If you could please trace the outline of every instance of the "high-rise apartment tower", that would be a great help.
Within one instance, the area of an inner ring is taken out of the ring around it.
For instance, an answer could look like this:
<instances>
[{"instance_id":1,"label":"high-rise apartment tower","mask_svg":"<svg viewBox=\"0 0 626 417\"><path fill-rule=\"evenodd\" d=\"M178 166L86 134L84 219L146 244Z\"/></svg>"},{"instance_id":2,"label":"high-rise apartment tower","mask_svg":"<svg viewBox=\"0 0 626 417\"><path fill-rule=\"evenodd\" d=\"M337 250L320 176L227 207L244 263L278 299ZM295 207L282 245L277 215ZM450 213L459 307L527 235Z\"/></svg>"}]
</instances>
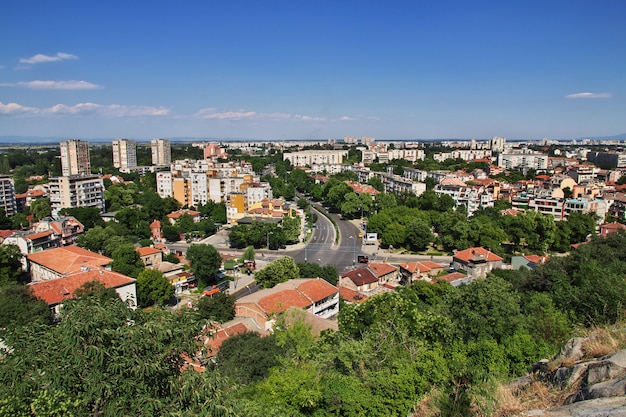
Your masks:
<instances>
[{"instance_id":1,"label":"high-rise apartment tower","mask_svg":"<svg viewBox=\"0 0 626 417\"><path fill-rule=\"evenodd\" d=\"M169 165L171 162L171 144L169 140L163 139L154 139L151 141L152 157L152 165Z\"/></svg>"},{"instance_id":2,"label":"high-rise apartment tower","mask_svg":"<svg viewBox=\"0 0 626 417\"><path fill-rule=\"evenodd\" d=\"M137 166L136 154L136 144L134 140L120 139L112 142L113 156L113 166L119 169L130 168Z\"/></svg>"},{"instance_id":3,"label":"high-rise apartment tower","mask_svg":"<svg viewBox=\"0 0 626 417\"><path fill-rule=\"evenodd\" d=\"M87 175L91 174L89 148L89 143L85 141L72 139L60 143L60 148L62 172L62 176L79 175Z\"/></svg>"}]
</instances>

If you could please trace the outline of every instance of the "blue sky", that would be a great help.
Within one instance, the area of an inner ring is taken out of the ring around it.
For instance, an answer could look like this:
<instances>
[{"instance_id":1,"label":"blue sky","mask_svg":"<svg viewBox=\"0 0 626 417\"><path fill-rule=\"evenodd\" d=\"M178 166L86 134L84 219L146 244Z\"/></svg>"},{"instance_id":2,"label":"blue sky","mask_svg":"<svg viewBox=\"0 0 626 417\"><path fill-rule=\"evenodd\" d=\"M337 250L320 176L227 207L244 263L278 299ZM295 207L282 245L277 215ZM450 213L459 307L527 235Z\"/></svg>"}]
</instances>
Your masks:
<instances>
[{"instance_id":1,"label":"blue sky","mask_svg":"<svg viewBox=\"0 0 626 417\"><path fill-rule=\"evenodd\" d=\"M49 1L7 0L0 3L0 135L146 139L164 137L291 139L320 139L368 136L383 139L487 138L497 135L513 139L565 138L626 134L626 0L398 1L156 1Z\"/></svg>"}]
</instances>

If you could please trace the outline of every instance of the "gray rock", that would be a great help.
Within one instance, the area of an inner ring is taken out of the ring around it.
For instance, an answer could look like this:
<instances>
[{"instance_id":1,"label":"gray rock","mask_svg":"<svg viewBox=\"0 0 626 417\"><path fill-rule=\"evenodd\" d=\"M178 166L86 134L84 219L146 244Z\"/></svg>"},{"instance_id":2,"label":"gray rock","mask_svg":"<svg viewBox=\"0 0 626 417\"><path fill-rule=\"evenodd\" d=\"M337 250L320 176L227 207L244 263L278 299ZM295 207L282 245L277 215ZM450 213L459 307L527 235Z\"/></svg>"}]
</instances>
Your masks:
<instances>
[{"instance_id":1,"label":"gray rock","mask_svg":"<svg viewBox=\"0 0 626 417\"><path fill-rule=\"evenodd\" d=\"M580 360L584 357L584 353L582 349L583 342L588 339L586 338L577 337L571 339L562 347L560 351L552 360L553 364L554 363L560 364L564 362L575 362Z\"/></svg>"},{"instance_id":2,"label":"gray rock","mask_svg":"<svg viewBox=\"0 0 626 417\"><path fill-rule=\"evenodd\" d=\"M587 387L601 382L620 377L626 374L626 350L622 350L610 355L605 356L598 361L589 364L586 377L584 383Z\"/></svg>"},{"instance_id":3,"label":"gray rock","mask_svg":"<svg viewBox=\"0 0 626 417\"><path fill-rule=\"evenodd\" d=\"M626 417L626 397L615 397L613 398L604 398L578 402L560 407L552 410L544 411L540 414L536 414L537 410L532 410L523 414L525 416L565 417Z\"/></svg>"},{"instance_id":4,"label":"gray rock","mask_svg":"<svg viewBox=\"0 0 626 417\"><path fill-rule=\"evenodd\" d=\"M582 378L590 365L595 362L584 362L568 367L563 367L559 368L552 374L551 379L553 384L563 388L569 385L572 385L581 378Z\"/></svg>"},{"instance_id":5,"label":"gray rock","mask_svg":"<svg viewBox=\"0 0 626 417\"><path fill-rule=\"evenodd\" d=\"M592 385L581 390L576 396L575 402L579 401L609 397L617 397L626 395L626 376L623 377L606 381Z\"/></svg>"}]
</instances>

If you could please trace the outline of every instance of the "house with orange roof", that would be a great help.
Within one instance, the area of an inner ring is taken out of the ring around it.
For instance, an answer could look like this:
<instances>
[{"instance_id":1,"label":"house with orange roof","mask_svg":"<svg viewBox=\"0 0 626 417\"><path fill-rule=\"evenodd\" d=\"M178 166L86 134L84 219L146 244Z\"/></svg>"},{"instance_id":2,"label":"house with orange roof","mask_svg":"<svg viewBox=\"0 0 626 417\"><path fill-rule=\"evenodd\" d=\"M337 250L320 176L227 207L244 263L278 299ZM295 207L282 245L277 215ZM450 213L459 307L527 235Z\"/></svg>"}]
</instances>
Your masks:
<instances>
[{"instance_id":1,"label":"house with orange roof","mask_svg":"<svg viewBox=\"0 0 626 417\"><path fill-rule=\"evenodd\" d=\"M472 279L465 274L460 272L453 272L448 274L436 277L432 282L445 281L449 283L455 287L466 284L470 283Z\"/></svg>"},{"instance_id":2,"label":"house with orange roof","mask_svg":"<svg viewBox=\"0 0 626 417\"><path fill-rule=\"evenodd\" d=\"M452 264L454 269L465 271L469 279L484 278L493 269L501 268L503 263L503 258L484 248L480 247L475 247L460 251L458 251L454 254Z\"/></svg>"},{"instance_id":3,"label":"house with orange roof","mask_svg":"<svg viewBox=\"0 0 626 417\"><path fill-rule=\"evenodd\" d=\"M31 276L31 282L47 281L96 267L105 267L113 261L112 259L76 246L67 246L47 250L26 255Z\"/></svg>"},{"instance_id":4,"label":"house with orange roof","mask_svg":"<svg viewBox=\"0 0 626 417\"><path fill-rule=\"evenodd\" d=\"M158 240L162 239L161 224L162 223L158 220L154 220L150 225L151 232L151 236L153 240Z\"/></svg>"},{"instance_id":5,"label":"house with orange roof","mask_svg":"<svg viewBox=\"0 0 626 417\"><path fill-rule=\"evenodd\" d=\"M237 300L235 306L235 317L250 317L264 329L269 330L273 328L276 316L284 312L291 307L297 307L312 313L319 317L327 319L332 317L339 313L339 293L337 287L320 278L314 279L292 279L268 289L264 289L252 294L243 297Z\"/></svg>"},{"instance_id":6,"label":"house with orange roof","mask_svg":"<svg viewBox=\"0 0 626 417\"><path fill-rule=\"evenodd\" d=\"M342 300L347 303L352 304L359 304L364 302L370 297L360 292L345 286L339 286L339 295Z\"/></svg>"},{"instance_id":7,"label":"house with orange roof","mask_svg":"<svg viewBox=\"0 0 626 417\"><path fill-rule=\"evenodd\" d=\"M133 309L136 305L136 280L127 276L114 272L110 271L98 266L91 266L70 274L53 279L35 282L29 284L35 297L41 299L47 303L55 316L58 316L62 304L65 300L75 298L75 292L85 284L89 282L95 281L101 284L108 289L113 288L120 298L131 303Z\"/></svg>"},{"instance_id":8,"label":"house with orange roof","mask_svg":"<svg viewBox=\"0 0 626 417\"><path fill-rule=\"evenodd\" d=\"M142 262L147 268L158 269L158 267L161 263L163 254L160 250L153 247L143 247L135 249L139 255Z\"/></svg>"},{"instance_id":9,"label":"house with orange roof","mask_svg":"<svg viewBox=\"0 0 626 417\"><path fill-rule=\"evenodd\" d=\"M186 209L182 209L173 212L167 215L167 217L172 225L176 223L179 218L184 215L188 215L192 217L194 223L198 223L201 219L200 212L192 210Z\"/></svg>"},{"instance_id":10,"label":"house with orange roof","mask_svg":"<svg viewBox=\"0 0 626 417\"><path fill-rule=\"evenodd\" d=\"M60 246L65 246L74 245L78 237L84 233L84 225L73 216L65 216L63 217L47 217L34 224L32 230L36 232L40 232L53 231L60 239Z\"/></svg>"},{"instance_id":11,"label":"house with orange roof","mask_svg":"<svg viewBox=\"0 0 626 417\"><path fill-rule=\"evenodd\" d=\"M16 194L15 196L16 204L18 212L22 212L31 205L33 201L43 198L47 197L47 192L41 189L29 189L24 193Z\"/></svg>"},{"instance_id":12,"label":"house with orange roof","mask_svg":"<svg viewBox=\"0 0 626 417\"><path fill-rule=\"evenodd\" d=\"M374 273L378 280L379 284L399 284L398 275L398 268L390 264L386 263L369 263L367 267Z\"/></svg>"},{"instance_id":13,"label":"house with orange roof","mask_svg":"<svg viewBox=\"0 0 626 417\"><path fill-rule=\"evenodd\" d=\"M402 284L409 284L418 280L430 280L432 276L438 275L442 271L445 269L442 265L431 261L424 261L420 262L410 262L397 265L399 268L399 279Z\"/></svg>"},{"instance_id":14,"label":"house with orange roof","mask_svg":"<svg viewBox=\"0 0 626 417\"><path fill-rule=\"evenodd\" d=\"M600 226L600 236L605 237L608 235L608 234L626 230L626 225L619 223L605 223L601 225Z\"/></svg>"}]
</instances>

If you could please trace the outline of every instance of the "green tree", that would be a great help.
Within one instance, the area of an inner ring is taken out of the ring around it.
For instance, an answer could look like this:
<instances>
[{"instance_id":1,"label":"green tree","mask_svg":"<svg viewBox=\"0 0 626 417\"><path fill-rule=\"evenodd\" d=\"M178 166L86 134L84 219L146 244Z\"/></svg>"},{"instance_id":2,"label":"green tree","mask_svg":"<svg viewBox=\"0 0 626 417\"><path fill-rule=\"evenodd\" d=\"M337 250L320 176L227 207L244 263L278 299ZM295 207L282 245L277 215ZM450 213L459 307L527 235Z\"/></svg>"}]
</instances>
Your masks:
<instances>
[{"instance_id":1,"label":"green tree","mask_svg":"<svg viewBox=\"0 0 626 417\"><path fill-rule=\"evenodd\" d=\"M305 262L303 263L298 263L297 265L299 272L299 278L321 278L333 285L337 285L339 275L335 266L333 265L324 265L324 266L314 263Z\"/></svg>"},{"instance_id":2,"label":"green tree","mask_svg":"<svg viewBox=\"0 0 626 417\"><path fill-rule=\"evenodd\" d=\"M282 257L270 263L264 268L255 273L255 280L262 288L271 288L278 284L278 283L285 282L290 279L295 279L299 278L299 270L293 259L289 257Z\"/></svg>"},{"instance_id":3,"label":"green tree","mask_svg":"<svg viewBox=\"0 0 626 417\"><path fill-rule=\"evenodd\" d=\"M420 220L415 220L407 225L405 233L406 233L406 242L413 250L420 251L424 251L434 240L434 236L429 225L424 222Z\"/></svg>"},{"instance_id":4,"label":"green tree","mask_svg":"<svg viewBox=\"0 0 626 417\"><path fill-rule=\"evenodd\" d=\"M264 337L260 337L258 333L252 332L248 332L235 335L224 341L216 357L216 368L222 375L233 378L242 384L249 384L261 381L269 375L269 370L279 364L279 359L281 356L281 349L277 346L273 335Z\"/></svg>"},{"instance_id":5,"label":"green tree","mask_svg":"<svg viewBox=\"0 0 626 417\"><path fill-rule=\"evenodd\" d=\"M235 316L235 297L220 291L209 297L207 296L201 297L195 305L201 319L210 320L222 323L232 320Z\"/></svg>"},{"instance_id":6,"label":"green tree","mask_svg":"<svg viewBox=\"0 0 626 417\"><path fill-rule=\"evenodd\" d=\"M18 246L10 244L0 244L0 286L12 283L16 283L22 272L22 255Z\"/></svg>"},{"instance_id":7,"label":"green tree","mask_svg":"<svg viewBox=\"0 0 626 417\"><path fill-rule=\"evenodd\" d=\"M371 177L367 182L367 184L371 186L375 189L380 192L384 192L384 185L380 177L374 176L376 177Z\"/></svg>"},{"instance_id":8,"label":"green tree","mask_svg":"<svg viewBox=\"0 0 626 417\"><path fill-rule=\"evenodd\" d=\"M389 246L400 247L405 243L406 228L402 225L398 223L391 223L386 226L381 237L381 244L384 246Z\"/></svg>"},{"instance_id":9,"label":"green tree","mask_svg":"<svg viewBox=\"0 0 626 417\"><path fill-rule=\"evenodd\" d=\"M47 303L35 297L30 286L12 283L0 285L0 338L5 338L13 336L12 329L19 327L26 326L35 323L48 324L52 324L52 315Z\"/></svg>"},{"instance_id":10,"label":"green tree","mask_svg":"<svg viewBox=\"0 0 626 417\"><path fill-rule=\"evenodd\" d=\"M213 246L202 244L191 244L186 252L186 257L190 263L190 269L194 274L202 288L214 283L216 274L222 262L221 256Z\"/></svg>"},{"instance_id":11,"label":"green tree","mask_svg":"<svg viewBox=\"0 0 626 417\"><path fill-rule=\"evenodd\" d=\"M50 202L49 198L43 198L35 200L31 204L29 210L35 221L38 221L46 217L51 216L52 211Z\"/></svg>"},{"instance_id":12,"label":"green tree","mask_svg":"<svg viewBox=\"0 0 626 417\"><path fill-rule=\"evenodd\" d=\"M173 225L167 224L162 227L162 230L163 236L167 241L172 242L176 242L180 240L180 235L181 231L179 227Z\"/></svg>"},{"instance_id":13,"label":"green tree","mask_svg":"<svg viewBox=\"0 0 626 417\"><path fill-rule=\"evenodd\" d=\"M138 253L132 244L124 243L126 244L119 245L112 253L113 262L111 264L112 270L136 279L139 274L144 268L144 266Z\"/></svg>"},{"instance_id":14,"label":"green tree","mask_svg":"<svg viewBox=\"0 0 626 417\"><path fill-rule=\"evenodd\" d=\"M100 215L100 209L97 207L78 207L74 208L64 208L59 211L60 215L72 216L76 218L85 228L85 230L89 230L97 225L104 225L104 221L102 219Z\"/></svg>"},{"instance_id":15,"label":"green tree","mask_svg":"<svg viewBox=\"0 0 626 417\"><path fill-rule=\"evenodd\" d=\"M173 297L175 290L174 286L169 281L160 271L152 269L145 269L137 275L137 290L138 306L144 308L153 305L163 305Z\"/></svg>"},{"instance_id":16,"label":"green tree","mask_svg":"<svg viewBox=\"0 0 626 417\"><path fill-rule=\"evenodd\" d=\"M246 260L255 260L255 250L253 246L248 246L244 251L239 259L239 262L242 263Z\"/></svg>"}]
</instances>

